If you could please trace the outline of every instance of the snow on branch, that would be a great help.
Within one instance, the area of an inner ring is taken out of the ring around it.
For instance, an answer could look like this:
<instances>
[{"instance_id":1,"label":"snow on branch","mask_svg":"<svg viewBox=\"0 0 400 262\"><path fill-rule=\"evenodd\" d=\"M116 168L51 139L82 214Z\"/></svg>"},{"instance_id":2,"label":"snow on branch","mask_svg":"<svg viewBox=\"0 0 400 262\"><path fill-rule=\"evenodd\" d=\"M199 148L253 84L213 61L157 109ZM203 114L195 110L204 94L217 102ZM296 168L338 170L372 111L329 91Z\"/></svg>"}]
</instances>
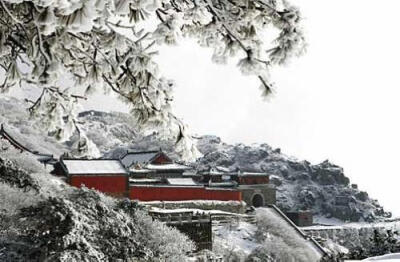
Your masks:
<instances>
[{"instance_id":1,"label":"snow on branch","mask_svg":"<svg viewBox=\"0 0 400 262\"><path fill-rule=\"evenodd\" d=\"M5 74L4 82L0 86L0 92L6 92L11 88L26 83L42 89L43 93L32 105L30 111L45 118L50 130L61 139L67 139L73 129L79 132L73 112L77 102L82 95L63 95L65 87L74 90L84 87L85 97L95 92L116 92L124 102L130 105L132 113L143 130L156 129L162 137L182 142L182 137L190 139L190 134L183 135L184 124L176 118L171 110L173 82L162 76L153 58L157 53L157 44L176 44L182 36L197 38L200 45L214 49L213 62L224 63L230 57L239 57L238 66L242 73L258 77L266 95L272 92L272 82L268 73L272 66L286 63L292 57L304 52L305 42L300 24L301 18L298 10L285 0L90 0L64 1L45 0L41 1L0 0L0 68ZM265 32L277 32L275 40L271 43L265 42ZM68 77L74 81L71 86L61 86L60 77ZM145 22L149 21L158 23L153 31Z\"/></svg>"}]
</instances>

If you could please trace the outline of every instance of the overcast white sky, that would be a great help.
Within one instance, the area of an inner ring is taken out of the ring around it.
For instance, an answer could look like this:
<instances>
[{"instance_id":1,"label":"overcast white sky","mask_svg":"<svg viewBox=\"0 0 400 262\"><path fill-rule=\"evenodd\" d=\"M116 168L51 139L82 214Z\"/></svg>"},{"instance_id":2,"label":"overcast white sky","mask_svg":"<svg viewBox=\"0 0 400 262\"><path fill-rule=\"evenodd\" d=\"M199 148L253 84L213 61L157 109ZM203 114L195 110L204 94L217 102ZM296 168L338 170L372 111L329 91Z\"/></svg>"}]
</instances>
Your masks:
<instances>
[{"instance_id":1,"label":"overcast white sky","mask_svg":"<svg viewBox=\"0 0 400 262\"><path fill-rule=\"evenodd\" d=\"M368 0L291 0L300 7L305 17L305 23L309 44L308 53L287 67L277 70L273 76L278 87L276 95L269 103L261 99L257 80L240 75L234 65L228 66L221 66L210 63L210 51L198 48L189 42L163 52L160 61L162 69L166 75L175 79L178 85L175 98L176 111L191 127L193 131L203 134L215 134L230 142L267 142L273 146L282 148L283 152L315 163L328 159L344 167L346 174L363 189L369 192L372 197L377 198L389 209L400 215L400 183L399 174L400 122L399 82L400 44L398 11L400 7L400 2L396 0L374 1Z\"/></svg>"},{"instance_id":2,"label":"overcast white sky","mask_svg":"<svg viewBox=\"0 0 400 262\"><path fill-rule=\"evenodd\" d=\"M362 189L381 202L385 207L400 216L399 191L400 187L399 168L400 126L399 122L400 102L399 80L400 46L398 11L400 7L400 0L372 1L368 0L291 0L300 7L304 16L309 45L308 53L287 67L277 70L273 76L278 87L276 95L269 103L261 100L258 80L241 75L234 65L223 66L212 64L210 51L199 47L189 40L176 47L163 49L159 59L163 74L174 79L179 84L175 92L175 111L196 133L218 135L228 142L261 143L265 142L282 149L284 153L316 163L328 159L344 167L346 175Z\"/></svg>"}]
</instances>

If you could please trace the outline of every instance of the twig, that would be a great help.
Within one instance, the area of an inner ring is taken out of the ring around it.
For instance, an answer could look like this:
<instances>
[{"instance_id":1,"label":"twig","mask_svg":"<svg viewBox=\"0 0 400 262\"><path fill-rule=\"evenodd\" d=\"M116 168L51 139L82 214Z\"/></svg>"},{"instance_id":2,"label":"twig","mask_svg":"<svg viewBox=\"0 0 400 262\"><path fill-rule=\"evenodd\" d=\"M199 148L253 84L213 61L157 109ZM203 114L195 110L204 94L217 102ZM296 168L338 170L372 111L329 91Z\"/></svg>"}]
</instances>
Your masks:
<instances>
[{"instance_id":1,"label":"twig","mask_svg":"<svg viewBox=\"0 0 400 262\"><path fill-rule=\"evenodd\" d=\"M37 32L39 44L39 49L40 51L44 57L47 63L50 63L50 59L43 49L43 42L40 30L38 25L36 24L35 24Z\"/></svg>"},{"instance_id":2,"label":"twig","mask_svg":"<svg viewBox=\"0 0 400 262\"><path fill-rule=\"evenodd\" d=\"M3 0L0 0L0 3L3 8L13 21L14 20L16 23L21 24L23 23L20 21L16 18L15 18L7 7L5 3L4 4Z\"/></svg>"}]
</instances>

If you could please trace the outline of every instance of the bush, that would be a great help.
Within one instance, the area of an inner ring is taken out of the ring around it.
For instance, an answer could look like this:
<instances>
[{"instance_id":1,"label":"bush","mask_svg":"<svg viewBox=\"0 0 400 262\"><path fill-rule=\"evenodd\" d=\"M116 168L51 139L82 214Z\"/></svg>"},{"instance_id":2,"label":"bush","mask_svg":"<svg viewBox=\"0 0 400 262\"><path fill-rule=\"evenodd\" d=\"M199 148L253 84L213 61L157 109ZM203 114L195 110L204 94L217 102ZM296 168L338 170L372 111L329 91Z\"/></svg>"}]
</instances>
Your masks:
<instances>
[{"instance_id":1,"label":"bush","mask_svg":"<svg viewBox=\"0 0 400 262\"><path fill-rule=\"evenodd\" d=\"M11 216L15 215L20 209L26 207L34 205L38 203L42 199L39 195L33 192L25 192L22 190L0 182L0 210L4 214Z\"/></svg>"},{"instance_id":2,"label":"bush","mask_svg":"<svg viewBox=\"0 0 400 262\"><path fill-rule=\"evenodd\" d=\"M355 259L362 259L370 257L378 256L391 253L395 253L400 252L400 245L399 232L385 229L374 229L372 234L370 238L368 238L363 241L363 245L357 246L350 250L348 258Z\"/></svg>"},{"instance_id":3,"label":"bush","mask_svg":"<svg viewBox=\"0 0 400 262\"><path fill-rule=\"evenodd\" d=\"M7 159L0 157L0 182L5 183L11 186L27 191L33 190L38 193L40 187L38 183L25 171L17 167L14 163Z\"/></svg>"},{"instance_id":4,"label":"bush","mask_svg":"<svg viewBox=\"0 0 400 262\"><path fill-rule=\"evenodd\" d=\"M279 217L277 217L274 213L267 209L257 209L257 224L256 239L262 243L262 245L254 250L247 259L247 261L263 261L312 262L319 261L320 257L316 252L312 250L307 242L299 236L297 232Z\"/></svg>"},{"instance_id":5,"label":"bush","mask_svg":"<svg viewBox=\"0 0 400 262\"><path fill-rule=\"evenodd\" d=\"M45 198L36 204L31 203L14 216L14 226L17 230L12 242L17 244L9 245L9 239L0 242L0 249L5 248L4 254L20 253L20 257L13 260L22 261L29 256L34 260L46 259L50 261L107 261L120 259L122 261L136 260L165 261L185 261L186 253L191 251L194 246L188 238L174 229L170 228L159 222L155 222L143 211L133 205L129 213L125 212L121 206L121 201L111 198L92 190L84 188L74 190L67 196ZM22 244L26 246L25 250L16 252L16 248ZM0 260L6 260L0 254Z\"/></svg>"}]
</instances>

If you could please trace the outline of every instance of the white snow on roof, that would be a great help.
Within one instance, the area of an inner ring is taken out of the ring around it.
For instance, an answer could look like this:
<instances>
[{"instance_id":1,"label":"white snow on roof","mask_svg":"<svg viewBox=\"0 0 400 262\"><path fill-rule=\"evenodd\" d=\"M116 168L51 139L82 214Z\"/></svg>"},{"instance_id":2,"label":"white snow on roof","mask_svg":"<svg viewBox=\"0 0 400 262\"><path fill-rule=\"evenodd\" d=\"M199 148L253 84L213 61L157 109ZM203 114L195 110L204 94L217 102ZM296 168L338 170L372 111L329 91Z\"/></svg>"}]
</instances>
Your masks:
<instances>
[{"instance_id":1,"label":"white snow on roof","mask_svg":"<svg viewBox=\"0 0 400 262\"><path fill-rule=\"evenodd\" d=\"M131 167L129 170L130 172L135 173L153 173L156 171L154 170L150 170L145 168L141 168Z\"/></svg>"},{"instance_id":2,"label":"white snow on roof","mask_svg":"<svg viewBox=\"0 0 400 262\"><path fill-rule=\"evenodd\" d=\"M70 174L126 174L126 171L118 160L63 160L63 163L67 169Z\"/></svg>"},{"instance_id":3,"label":"white snow on roof","mask_svg":"<svg viewBox=\"0 0 400 262\"><path fill-rule=\"evenodd\" d=\"M267 176L269 175L265 173L249 172L239 172L238 175L241 176Z\"/></svg>"},{"instance_id":4,"label":"white snow on roof","mask_svg":"<svg viewBox=\"0 0 400 262\"><path fill-rule=\"evenodd\" d=\"M191 167L175 163L171 163L173 164L150 164L146 165L146 168L152 170L187 170L192 169Z\"/></svg>"},{"instance_id":5,"label":"white snow on roof","mask_svg":"<svg viewBox=\"0 0 400 262\"><path fill-rule=\"evenodd\" d=\"M234 176L268 176L268 174L267 173L253 172L240 172L242 171L234 172L222 172L218 170L214 169L210 169L210 171L208 172L202 172L203 174L210 175L221 176L219 175Z\"/></svg>"},{"instance_id":6,"label":"white snow on roof","mask_svg":"<svg viewBox=\"0 0 400 262\"><path fill-rule=\"evenodd\" d=\"M161 179L157 179L156 177L156 179L148 178L134 179L130 178L129 181L129 182L136 183L156 183L161 182Z\"/></svg>"},{"instance_id":7,"label":"white snow on roof","mask_svg":"<svg viewBox=\"0 0 400 262\"><path fill-rule=\"evenodd\" d=\"M168 178L167 180L170 185L190 185L194 186L198 185L197 183L192 180L194 179L188 178Z\"/></svg>"},{"instance_id":8,"label":"white snow on roof","mask_svg":"<svg viewBox=\"0 0 400 262\"><path fill-rule=\"evenodd\" d=\"M237 184L236 182L232 181L228 181L224 182L212 182L208 185L211 186L215 187L224 186L236 186Z\"/></svg>"},{"instance_id":9,"label":"white snow on roof","mask_svg":"<svg viewBox=\"0 0 400 262\"><path fill-rule=\"evenodd\" d=\"M207 173L210 175L215 175L217 176L222 175L226 175L224 174L230 175L228 173L217 171L212 169Z\"/></svg>"},{"instance_id":10,"label":"white snow on roof","mask_svg":"<svg viewBox=\"0 0 400 262\"><path fill-rule=\"evenodd\" d=\"M216 166L215 168L220 171L225 172L231 172L231 170L229 168L221 166Z\"/></svg>"}]
</instances>

